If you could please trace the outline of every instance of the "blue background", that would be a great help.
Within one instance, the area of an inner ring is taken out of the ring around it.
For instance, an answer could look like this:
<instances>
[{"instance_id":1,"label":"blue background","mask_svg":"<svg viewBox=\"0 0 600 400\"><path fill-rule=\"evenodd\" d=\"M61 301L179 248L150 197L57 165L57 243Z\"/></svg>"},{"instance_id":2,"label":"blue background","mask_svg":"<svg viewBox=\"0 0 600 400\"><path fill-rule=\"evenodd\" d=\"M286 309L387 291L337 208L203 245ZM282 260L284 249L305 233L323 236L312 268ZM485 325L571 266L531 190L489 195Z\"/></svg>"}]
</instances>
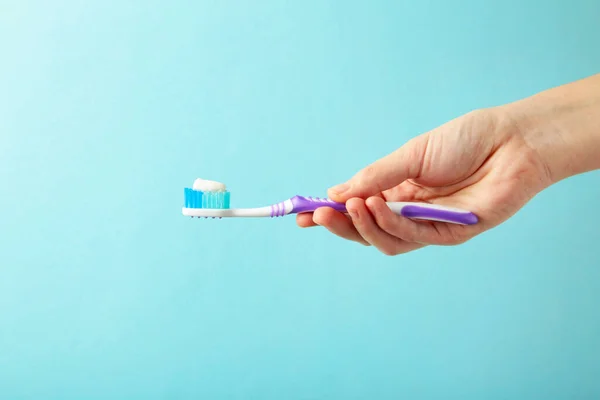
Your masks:
<instances>
[{"instance_id":1,"label":"blue background","mask_svg":"<svg viewBox=\"0 0 600 400\"><path fill-rule=\"evenodd\" d=\"M600 3L596 1L289 1L65 1L1 0L0 5L0 319L0 397L7 399L145 398L278 399L597 398L600 394L600 258L598 246L600 175L594 172L564 181L539 195L510 221L462 246L426 249L393 259L315 229L298 230L293 219L196 221L181 217L182 189L199 176L228 183L236 206L266 205L297 194L317 196L412 137L470 110L505 103L600 71Z\"/></svg>"}]
</instances>

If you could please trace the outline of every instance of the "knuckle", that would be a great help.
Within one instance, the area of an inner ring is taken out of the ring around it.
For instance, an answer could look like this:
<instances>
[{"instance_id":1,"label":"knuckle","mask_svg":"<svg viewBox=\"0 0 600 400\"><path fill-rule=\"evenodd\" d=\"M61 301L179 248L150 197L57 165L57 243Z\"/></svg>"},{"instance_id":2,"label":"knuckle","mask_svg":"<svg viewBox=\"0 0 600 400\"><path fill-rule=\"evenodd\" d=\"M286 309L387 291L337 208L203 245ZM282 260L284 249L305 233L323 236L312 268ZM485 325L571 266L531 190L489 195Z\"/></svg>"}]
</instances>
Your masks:
<instances>
[{"instance_id":1,"label":"knuckle","mask_svg":"<svg viewBox=\"0 0 600 400\"><path fill-rule=\"evenodd\" d=\"M359 184L367 184L371 181L376 177L376 169L374 165L370 165L366 167L357 175L357 180Z\"/></svg>"}]
</instances>

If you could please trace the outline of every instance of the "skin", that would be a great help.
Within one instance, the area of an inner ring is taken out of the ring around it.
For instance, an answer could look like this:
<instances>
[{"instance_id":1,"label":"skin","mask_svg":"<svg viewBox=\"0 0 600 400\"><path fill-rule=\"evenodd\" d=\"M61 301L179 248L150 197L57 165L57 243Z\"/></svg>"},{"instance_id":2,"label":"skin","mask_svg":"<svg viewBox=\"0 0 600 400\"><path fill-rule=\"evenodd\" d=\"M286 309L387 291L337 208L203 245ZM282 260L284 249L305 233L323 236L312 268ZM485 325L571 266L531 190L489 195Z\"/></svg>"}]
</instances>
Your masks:
<instances>
[{"instance_id":1,"label":"skin","mask_svg":"<svg viewBox=\"0 0 600 400\"><path fill-rule=\"evenodd\" d=\"M345 202L349 216L325 207L296 217L299 227L322 226L339 237L369 246L373 246L386 255L397 255L418 249L428 245L455 245L460 244L506 221L542 190L565 178L600 168L600 74L570 84L551 89L528 98L502 106L470 112L431 131L414 138L392 153L361 170L348 181L329 190L328 196L335 201ZM414 201L451 206L471 210L479 217L479 224L466 226L435 222L415 221L394 214L385 206L385 201Z\"/></svg>"}]
</instances>

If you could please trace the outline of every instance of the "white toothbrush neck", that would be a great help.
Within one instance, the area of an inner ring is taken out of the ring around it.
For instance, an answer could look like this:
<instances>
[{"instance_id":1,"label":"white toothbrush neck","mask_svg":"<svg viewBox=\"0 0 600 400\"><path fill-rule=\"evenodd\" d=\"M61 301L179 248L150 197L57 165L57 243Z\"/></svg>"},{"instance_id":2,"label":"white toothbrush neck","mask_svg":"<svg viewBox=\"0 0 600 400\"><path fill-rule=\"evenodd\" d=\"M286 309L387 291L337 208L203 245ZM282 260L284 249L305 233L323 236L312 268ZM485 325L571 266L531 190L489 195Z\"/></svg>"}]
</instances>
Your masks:
<instances>
[{"instance_id":1,"label":"white toothbrush neck","mask_svg":"<svg viewBox=\"0 0 600 400\"><path fill-rule=\"evenodd\" d=\"M271 207L262 207L260 208L232 209L217 209L195 208L183 208L182 212L184 216L195 217L220 218L252 217L270 217L271 213Z\"/></svg>"},{"instance_id":2,"label":"white toothbrush neck","mask_svg":"<svg viewBox=\"0 0 600 400\"><path fill-rule=\"evenodd\" d=\"M183 209L183 215L191 217L225 218L251 218L278 217L286 215L292 211L293 207L291 200L287 200L270 206L255 208L227 209L186 208Z\"/></svg>"}]
</instances>

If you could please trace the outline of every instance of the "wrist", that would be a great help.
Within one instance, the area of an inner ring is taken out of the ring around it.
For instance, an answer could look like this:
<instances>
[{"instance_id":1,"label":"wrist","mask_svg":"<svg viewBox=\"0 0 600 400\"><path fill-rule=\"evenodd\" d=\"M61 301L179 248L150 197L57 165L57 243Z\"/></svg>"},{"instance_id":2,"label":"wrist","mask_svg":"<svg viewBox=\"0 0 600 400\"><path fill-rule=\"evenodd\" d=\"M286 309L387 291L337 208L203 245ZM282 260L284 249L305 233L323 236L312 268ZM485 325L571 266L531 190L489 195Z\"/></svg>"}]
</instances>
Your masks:
<instances>
[{"instance_id":1,"label":"wrist","mask_svg":"<svg viewBox=\"0 0 600 400\"><path fill-rule=\"evenodd\" d=\"M528 98L500 107L515 127L516 134L520 135L528 146L538 154L547 171L552 184L566 178L600 168L600 74L589 78L549 90Z\"/></svg>"}]
</instances>

